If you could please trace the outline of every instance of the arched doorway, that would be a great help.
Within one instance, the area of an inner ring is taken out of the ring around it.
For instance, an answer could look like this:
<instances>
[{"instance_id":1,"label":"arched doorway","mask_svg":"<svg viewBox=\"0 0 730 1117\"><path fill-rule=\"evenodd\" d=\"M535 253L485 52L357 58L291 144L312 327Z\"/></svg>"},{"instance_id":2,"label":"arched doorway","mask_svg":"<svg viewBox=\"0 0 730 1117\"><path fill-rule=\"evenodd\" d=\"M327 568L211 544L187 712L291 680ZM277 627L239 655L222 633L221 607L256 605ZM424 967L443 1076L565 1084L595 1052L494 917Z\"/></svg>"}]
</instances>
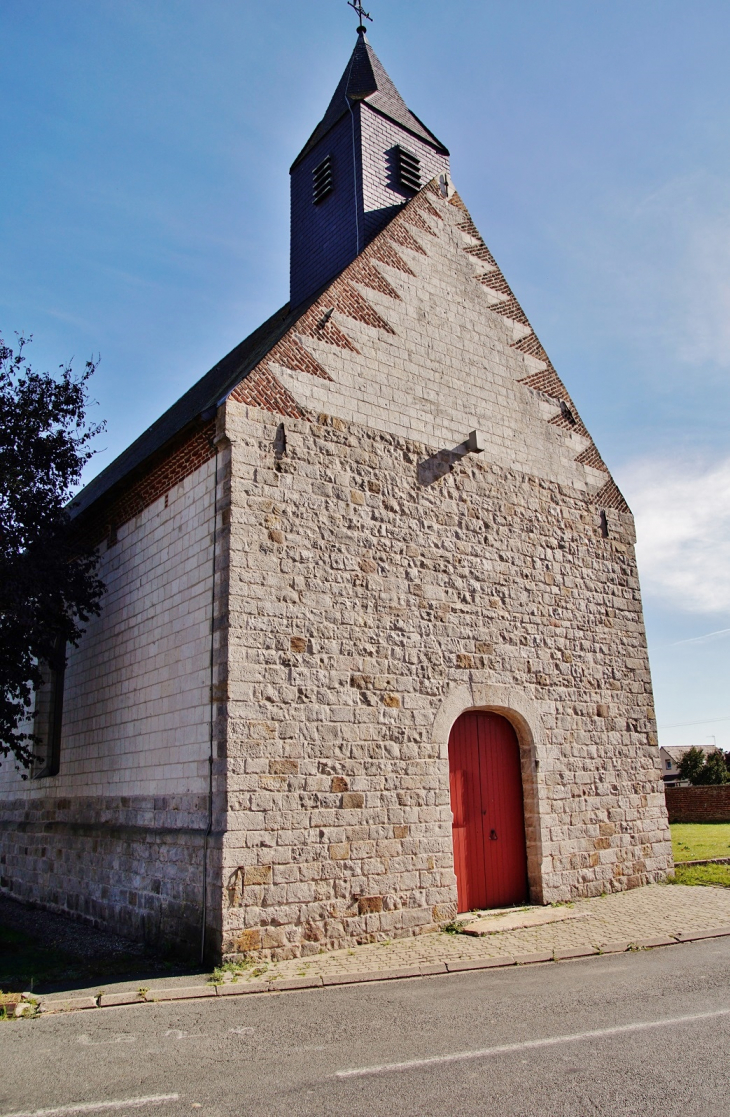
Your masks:
<instances>
[{"instance_id":1,"label":"arched doorway","mask_svg":"<svg viewBox=\"0 0 730 1117\"><path fill-rule=\"evenodd\" d=\"M527 864L522 781L519 744L513 727L507 719L495 713L471 712L461 715L452 728L449 740L450 791L453 816L453 839L455 870L457 878L458 908L459 912L524 903L528 898Z\"/></svg>"}]
</instances>

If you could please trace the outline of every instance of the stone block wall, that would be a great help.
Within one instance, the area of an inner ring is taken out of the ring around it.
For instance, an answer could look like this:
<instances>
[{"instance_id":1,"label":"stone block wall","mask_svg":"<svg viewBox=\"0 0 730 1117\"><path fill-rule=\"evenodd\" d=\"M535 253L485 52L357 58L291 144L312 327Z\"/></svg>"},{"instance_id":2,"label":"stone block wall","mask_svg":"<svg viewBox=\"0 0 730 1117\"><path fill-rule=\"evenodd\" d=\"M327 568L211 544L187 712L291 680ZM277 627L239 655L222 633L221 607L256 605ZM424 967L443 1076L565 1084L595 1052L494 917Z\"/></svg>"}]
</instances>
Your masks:
<instances>
[{"instance_id":1,"label":"stone block wall","mask_svg":"<svg viewBox=\"0 0 730 1117\"><path fill-rule=\"evenodd\" d=\"M549 902L661 880L671 864L630 515L615 515L613 537L604 539L596 510L584 494L475 456L461 456L444 475L431 478L418 468L434 454L433 446L323 415L311 422L286 420L286 452L275 419L229 400L225 424L232 452L227 736L228 816L223 852L224 952L261 951L282 957L431 929L455 912L447 749L449 727L465 708L498 709L511 718L522 744L532 899Z\"/></svg>"},{"instance_id":2,"label":"stone block wall","mask_svg":"<svg viewBox=\"0 0 730 1117\"><path fill-rule=\"evenodd\" d=\"M669 822L699 823L712 822L730 822L730 785L683 787L666 787L665 792Z\"/></svg>"},{"instance_id":3,"label":"stone block wall","mask_svg":"<svg viewBox=\"0 0 730 1117\"><path fill-rule=\"evenodd\" d=\"M173 945L195 951L201 939L203 852L208 810L207 795L172 795L168 796L90 797L3 800L0 824L0 890L11 897L114 930L127 937L154 945Z\"/></svg>"},{"instance_id":4,"label":"stone block wall","mask_svg":"<svg viewBox=\"0 0 730 1117\"><path fill-rule=\"evenodd\" d=\"M103 550L99 572L106 586L101 615L90 621L78 649L70 649L65 686L59 775L24 781L8 759L0 767L0 888L11 895L109 925L144 939L188 942L200 935L202 896L202 848L208 820L213 552L214 460L210 459L185 476L183 460L165 491L124 522L119 523Z\"/></svg>"}]
</instances>

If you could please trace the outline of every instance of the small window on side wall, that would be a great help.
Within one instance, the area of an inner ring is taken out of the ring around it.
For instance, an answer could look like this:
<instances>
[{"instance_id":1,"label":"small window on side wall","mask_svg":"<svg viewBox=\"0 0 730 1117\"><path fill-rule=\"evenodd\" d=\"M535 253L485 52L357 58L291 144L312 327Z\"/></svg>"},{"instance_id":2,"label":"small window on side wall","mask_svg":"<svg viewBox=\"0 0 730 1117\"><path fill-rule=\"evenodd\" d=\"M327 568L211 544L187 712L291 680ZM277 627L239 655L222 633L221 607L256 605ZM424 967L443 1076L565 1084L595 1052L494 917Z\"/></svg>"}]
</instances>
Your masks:
<instances>
[{"instance_id":1,"label":"small window on side wall","mask_svg":"<svg viewBox=\"0 0 730 1117\"><path fill-rule=\"evenodd\" d=\"M53 662L42 666L44 681L40 689L36 692L33 731L34 735L38 740L34 747L35 758L32 767L32 778L39 779L57 775L60 769L60 752L63 716L63 701L65 674L66 652L66 641L60 641L57 646Z\"/></svg>"},{"instance_id":2,"label":"small window on side wall","mask_svg":"<svg viewBox=\"0 0 730 1117\"><path fill-rule=\"evenodd\" d=\"M333 179L332 158L330 154L313 170L313 202L315 206L321 204L325 199L333 190Z\"/></svg>"}]
</instances>

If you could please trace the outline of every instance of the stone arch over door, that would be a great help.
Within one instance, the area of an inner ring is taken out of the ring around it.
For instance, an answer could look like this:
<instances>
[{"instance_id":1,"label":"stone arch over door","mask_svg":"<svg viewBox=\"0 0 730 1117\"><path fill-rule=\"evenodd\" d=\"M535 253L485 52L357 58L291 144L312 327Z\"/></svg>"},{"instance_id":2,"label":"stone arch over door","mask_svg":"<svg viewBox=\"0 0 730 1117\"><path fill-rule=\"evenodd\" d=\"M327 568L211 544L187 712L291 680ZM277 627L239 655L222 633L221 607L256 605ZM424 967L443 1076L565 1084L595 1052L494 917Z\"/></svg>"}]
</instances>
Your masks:
<instances>
[{"instance_id":1,"label":"stone arch over door","mask_svg":"<svg viewBox=\"0 0 730 1117\"><path fill-rule=\"evenodd\" d=\"M543 849L539 775L541 758L544 762L544 749L542 723L538 707L532 700L517 689L474 682L453 686L444 698L434 721L432 735L433 742L438 748L443 768L445 788L449 789L449 739L452 727L463 712L480 711L499 714L510 722L515 731L519 745L522 780L529 893L531 903L543 903Z\"/></svg>"}]
</instances>

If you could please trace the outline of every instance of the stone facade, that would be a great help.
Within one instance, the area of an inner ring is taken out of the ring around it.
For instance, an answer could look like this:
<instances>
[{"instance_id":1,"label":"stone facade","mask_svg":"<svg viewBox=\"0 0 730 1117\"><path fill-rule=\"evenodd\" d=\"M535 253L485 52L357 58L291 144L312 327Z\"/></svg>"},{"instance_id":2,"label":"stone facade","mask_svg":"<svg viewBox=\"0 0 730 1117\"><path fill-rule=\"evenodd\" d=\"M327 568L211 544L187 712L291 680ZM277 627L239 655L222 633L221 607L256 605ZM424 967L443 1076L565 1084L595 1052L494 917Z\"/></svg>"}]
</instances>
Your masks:
<instances>
[{"instance_id":1,"label":"stone facade","mask_svg":"<svg viewBox=\"0 0 730 1117\"><path fill-rule=\"evenodd\" d=\"M261 949L281 956L429 929L455 912L447 747L450 726L462 711L475 708L503 711L516 727L522 750L531 896L536 903L564 900L662 879L671 863L630 512L596 507L593 497L607 486L605 472L579 462L588 438L552 423L557 401L519 382L534 373L534 359L514 348L515 330L493 311L474 270L461 207L429 196L401 216L424 252L401 250L412 274L378 265L395 289L390 297L366 292L384 322L380 329L337 315L336 326L353 341L357 351L308 343L330 379L279 369L280 380L312 409L312 420L278 421L231 399L221 420L232 449L228 682L228 814L224 844L224 951ZM487 452L467 455L463 436L475 425L486 432ZM399 235L398 223L380 236Z\"/></svg>"}]
</instances>

